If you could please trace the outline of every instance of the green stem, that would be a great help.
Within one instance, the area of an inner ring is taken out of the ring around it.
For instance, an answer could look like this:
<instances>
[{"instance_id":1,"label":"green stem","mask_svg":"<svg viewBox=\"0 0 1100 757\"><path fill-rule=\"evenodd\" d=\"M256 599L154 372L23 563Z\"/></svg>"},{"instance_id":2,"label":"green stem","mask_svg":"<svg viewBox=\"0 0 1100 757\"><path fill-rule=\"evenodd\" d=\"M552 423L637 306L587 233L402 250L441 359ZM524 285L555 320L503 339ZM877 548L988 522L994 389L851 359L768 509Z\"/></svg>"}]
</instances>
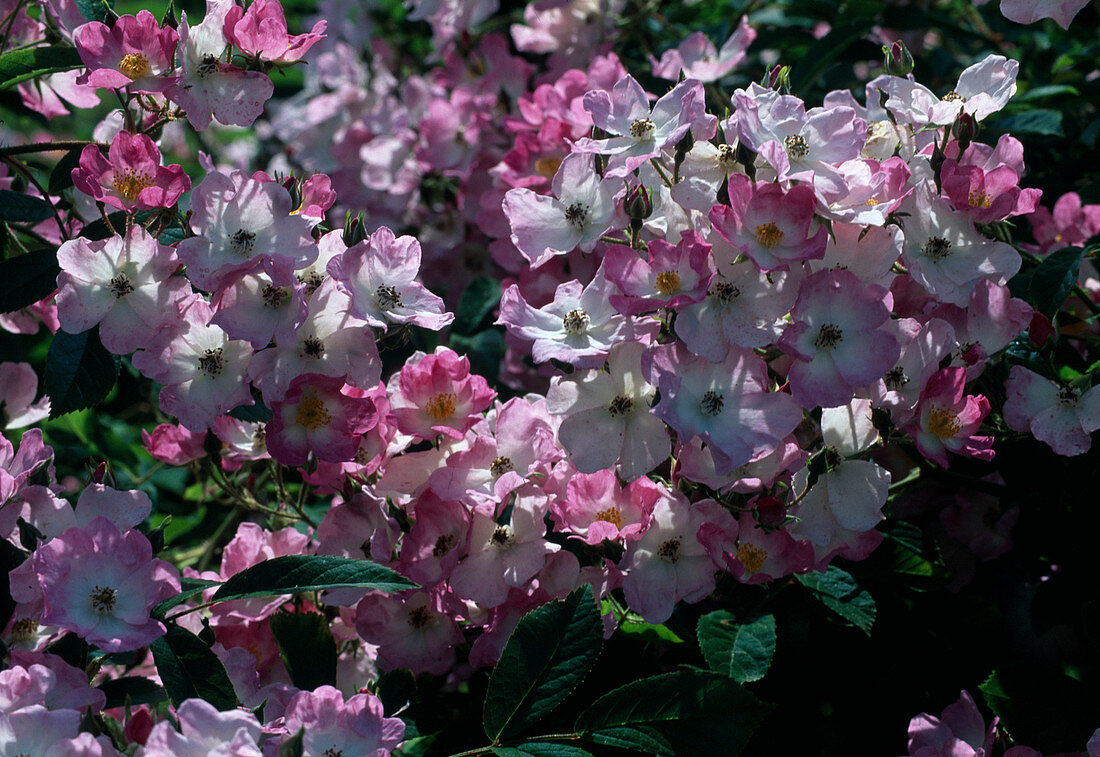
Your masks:
<instances>
[{"instance_id":1,"label":"green stem","mask_svg":"<svg viewBox=\"0 0 1100 757\"><path fill-rule=\"evenodd\" d=\"M657 158L651 158L650 162L666 185L671 189L673 185L672 182L666 171Z\"/></svg>"},{"instance_id":2,"label":"green stem","mask_svg":"<svg viewBox=\"0 0 1100 757\"><path fill-rule=\"evenodd\" d=\"M91 144L96 144L96 142L87 140L66 140L68 141L42 142L0 148L0 155L5 157L10 156L29 153L44 152L48 152L73 149Z\"/></svg>"}]
</instances>

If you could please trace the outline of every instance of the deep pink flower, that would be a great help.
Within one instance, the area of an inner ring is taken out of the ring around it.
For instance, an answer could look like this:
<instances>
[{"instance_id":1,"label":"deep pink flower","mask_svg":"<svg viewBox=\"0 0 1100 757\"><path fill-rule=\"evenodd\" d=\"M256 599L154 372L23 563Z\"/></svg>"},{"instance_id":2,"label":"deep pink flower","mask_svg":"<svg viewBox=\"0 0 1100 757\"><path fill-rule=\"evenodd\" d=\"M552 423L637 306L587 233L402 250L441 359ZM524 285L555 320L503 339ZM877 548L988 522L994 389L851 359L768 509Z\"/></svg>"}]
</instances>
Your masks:
<instances>
[{"instance_id":1,"label":"deep pink flower","mask_svg":"<svg viewBox=\"0 0 1100 757\"><path fill-rule=\"evenodd\" d=\"M161 166L161 154L151 138L144 134L133 134L120 130L110 145L108 158L104 158L97 145L87 145L81 153L79 166L72 171L72 178L76 187L96 200L129 212L172 207L183 193L191 189L191 182L180 165Z\"/></svg>"},{"instance_id":2,"label":"deep pink flower","mask_svg":"<svg viewBox=\"0 0 1100 757\"><path fill-rule=\"evenodd\" d=\"M288 65L298 61L315 44L323 38L327 24L326 20L317 21L310 33L289 36L283 9L279 0L256 0L246 10L236 5L230 7L225 17L223 30L226 40L246 54L277 65Z\"/></svg>"},{"instance_id":3,"label":"deep pink flower","mask_svg":"<svg viewBox=\"0 0 1100 757\"><path fill-rule=\"evenodd\" d=\"M353 460L359 447L359 438L378 423L378 414L370 399L353 397L343 393L344 379L305 373L292 381L284 400L272 404L273 418L266 426L266 441L271 457L285 465L304 465L311 451L318 459L334 462Z\"/></svg>"},{"instance_id":4,"label":"deep pink flower","mask_svg":"<svg viewBox=\"0 0 1100 757\"><path fill-rule=\"evenodd\" d=\"M443 434L458 439L479 419L478 414L487 408L495 394L483 377L469 373L469 359L441 345L433 354L413 356L390 382L390 396L391 410L401 431L427 439Z\"/></svg>"},{"instance_id":5,"label":"deep pink flower","mask_svg":"<svg viewBox=\"0 0 1100 757\"><path fill-rule=\"evenodd\" d=\"M93 21L79 27L73 35L76 48L88 70L86 82L96 87L117 88L128 86L134 92L160 92L170 83L170 79L161 77L170 72L178 38L176 30L167 25L161 29L151 11L142 9L135 16L127 15L119 17L111 28L102 23Z\"/></svg>"},{"instance_id":6,"label":"deep pink flower","mask_svg":"<svg viewBox=\"0 0 1100 757\"><path fill-rule=\"evenodd\" d=\"M648 259L643 259L630 247L616 246L609 250L605 258L604 266L607 277L623 294L610 296L610 301L622 314L635 315L655 310L661 307L677 309L703 299L714 275L714 266L710 253L711 245L702 240L695 232L685 231L679 244L673 245L661 239L651 240L648 245Z\"/></svg>"},{"instance_id":7,"label":"deep pink flower","mask_svg":"<svg viewBox=\"0 0 1100 757\"><path fill-rule=\"evenodd\" d=\"M576 473L568 481L565 499L551 505L555 518L562 530L581 536L586 544L597 545L606 539L632 541L638 539L648 526L654 505L664 494L665 490L646 477L640 477L624 487L620 486L613 471L606 470L591 474Z\"/></svg>"},{"instance_id":8,"label":"deep pink flower","mask_svg":"<svg viewBox=\"0 0 1100 757\"><path fill-rule=\"evenodd\" d=\"M907 429L914 439L921 453L946 467L950 464L946 452L990 461L993 457L993 437L976 435L982 421L991 409L988 400L982 395L965 395L965 370L961 368L946 368L930 378L921 396L914 421Z\"/></svg>"}]
</instances>

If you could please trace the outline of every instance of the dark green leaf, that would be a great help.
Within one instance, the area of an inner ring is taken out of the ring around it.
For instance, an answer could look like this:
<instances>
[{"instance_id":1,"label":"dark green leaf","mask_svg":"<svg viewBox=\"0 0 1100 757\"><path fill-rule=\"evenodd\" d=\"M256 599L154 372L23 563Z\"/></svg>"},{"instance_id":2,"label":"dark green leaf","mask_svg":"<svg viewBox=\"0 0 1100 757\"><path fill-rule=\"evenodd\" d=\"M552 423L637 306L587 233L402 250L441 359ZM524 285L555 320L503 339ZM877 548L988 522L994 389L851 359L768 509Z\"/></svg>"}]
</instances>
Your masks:
<instances>
[{"instance_id":1,"label":"dark green leaf","mask_svg":"<svg viewBox=\"0 0 1100 757\"><path fill-rule=\"evenodd\" d=\"M579 747L563 743L539 742L527 742L515 747L493 747L492 751L499 757L592 757L591 753Z\"/></svg>"},{"instance_id":2,"label":"dark green leaf","mask_svg":"<svg viewBox=\"0 0 1100 757\"><path fill-rule=\"evenodd\" d=\"M634 749L650 754L692 757L709 754L733 757L739 753L772 706L763 703L730 677L705 671L685 670L651 677L625 685L601 697L581 714L575 728L583 737L599 743L626 749Z\"/></svg>"},{"instance_id":3,"label":"dark green leaf","mask_svg":"<svg viewBox=\"0 0 1100 757\"><path fill-rule=\"evenodd\" d=\"M267 406L257 399L252 405L241 405L236 407L229 411L229 416L242 421L251 422L265 423L273 419L273 413Z\"/></svg>"},{"instance_id":4,"label":"dark green leaf","mask_svg":"<svg viewBox=\"0 0 1100 757\"><path fill-rule=\"evenodd\" d=\"M163 619L167 611L202 594L206 590L212 587L219 586L220 582L203 579L189 578L181 578L181 593L162 601L152 608L151 617L158 619Z\"/></svg>"},{"instance_id":5,"label":"dark green leaf","mask_svg":"<svg viewBox=\"0 0 1100 757\"><path fill-rule=\"evenodd\" d=\"M816 41L792 72L792 92L798 94L804 94L806 89L853 43L862 37L873 25L873 21L868 19L833 27L825 36Z\"/></svg>"},{"instance_id":6,"label":"dark green leaf","mask_svg":"<svg viewBox=\"0 0 1100 757\"><path fill-rule=\"evenodd\" d=\"M186 629L170 623L166 635L152 642L151 648L158 673L170 699L176 707L189 698L202 698L220 710L230 710L237 706L237 698L224 667L218 658L200 638Z\"/></svg>"},{"instance_id":7,"label":"dark green leaf","mask_svg":"<svg viewBox=\"0 0 1100 757\"><path fill-rule=\"evenodd\" d=\"M278 757L303 757L303 748L304 728L300 728L296 734L285 741L279 748Z\"/></svg>"},{"instance_id":8,"label":"dark green leaf","mask_svg":"<svg viewBox=\"0 0 1100 757\"><path fill-rule=\"evenodd\" d=\"M105 22L112 4L109 4L103 0L75 0L76 4L84 18L91 21Z\"/></svg>"},{"instance_id":9,"label":"dark green leaf","mask_svg":"<svg viewBox=\"0 0 1100 757\"><path fill-rule=\"evenodd\" d=\"M368 561L328 555L288 555L261 562L229 578L213 596L214 601L278 595L342 588L361 588L393 593L418 586L391 569Z\"/></svg>"},{"instance_id":10,"label":"dark green leaf","mask_svg":"<svg viewBox=\"0 0 1100 757\"><path fill-rule=\"evenodd\" d=\"M711 669L728 676L741 683L759 680L764 677L771 664L776 644L776 627L774 615L765 615L747 623L739 623L735 615L727 611L720 610L701 617L696 628L700 648Z\"/></svg>"},{"instance_id":11,"label":"dark green leaf","mask_svg":"<svg viewBox=\"0 0 1100 757\"><path fill-rule=\"evenodd\" d=\"M1076 96L1080 94L1079 90L1072 86L1068 85L1048 85L1033 88L1022 94L1015 95L1012 100L1012 104L1016 104L1052 97L1065 95Z\"/></svg>"},{"instance_id":12,"label":"dark green leaf","mask_svg":"<svg viewBox=\"0 0 1100 757\"><path fill-rule=\"evenodd\" d=\"M1018 743L1042 745L1044 753L1078 751L1096 728L1095 715L1100 707L1100 696L1095 687L1073 677L1029 661L1015 661L995 670L979 688L988 706Z\"/></svg>"},{"instance_id":13,"label":"dark green leaf","mask_svg":"<svg viewBox=\"0 0 1100 757\"><path fill-rule=\"evenodd\" d=\"M101 219L94 221L83 226L78 236L93 241L98 241L106 239L116 235L118 229L125 229L126 215L122 210L108 215L111 227Z\"/></svg>"},{"instance_id":14,"label":"dark green leaf","mask_svg":"<svg viewBox=\"0 0 1100 757\"><path fill-rule=\"evenodd\" d=\"M54 216L50 203L43 199L7 189L0 189L0 221L32 224L41 222Z\"/></svg>"},{"instance_id":15,"label":"dark green leaf","mask_svg":"<svg viewBox=\"0 0 1100 757\"><path fill-rule=\"evenodd\" d=\"M796 576L797 580L813 592L815 598L831 611L846 621L859 628L869 635L876 616L876 606L870 593L860 587L852 576L840 568L830 565L825 573L812 572Z\"/></svg>"},{"instance_id":16,"label":"dark green leaf","mask_svg":"<svg viewBox=\"0 0 1100 757\"><path fill-rule=\"evenodd\" d=\"M1062 122L1063 118L1061 111L1046 109L1033 109L997 118L995 122L991 124L994 128L1011 133L1027 133L1051 136L1063 136Z\"/></svg>"},{"instance_id":17,"label":"dark green leaf","mask_svg":"<svg viewBox=\"0 0 1100 757\"><path fill-rule=\"evenodd\" d=\"M501 294L500 283L495 279L484 277L479 277L470 281L462 295L456 313L453 330L460 334L471 335L476 333L482 326L500 300Z\"/></svg>"},{"instance_id":18,"label":"dark green leaf","mask_svg":"<svg viewBox=\"0 0 1100 757\"><path fill-rule=\"evenodd\" d=\"M684 643L682 639L664 624L650 624L645 622L631 612L621 622L618 630L622 633L649 642L661 642L675 644Z\"/></svg>"},{"instance_id":19,"label":"dark green leaf","mask_svg":"<svg viewBox=\"0 0 1100 757\"><path fill-rule=\"evenodd\" d=\"M64 331L57 331L49 346L45 376L46 393L51 397L50 419L90 407L103 400L114 386L119 371L119 358L106 350L101 344L97 326L79 334L70 334Z\"/></svg>"},{"instance_id":20,"label":"dark green leaf","mask_svg":"<svg viewBox=\"0 0 1100 757\"><path fill-rule=\"evenodd\" d=\"M0 313L7 313L26 307L47 297L57 288L56 279L60 271L57 261L55 248L39 248L0 262Z\"/></svg>"},{"instance_id":21,"label":"dark green leaf","mask_svg":"<svg viewBox=\"0 0 1100 757\"><path fill-rule=\"evenodd\" d=\"M1032 275L1030 290L1030 302L1041 312L1052 317L1066 300L1076 284L1085 248L1077 247L1066 247L1052 253L1043 259Z\"/></svg>"},{"instance_id":22,"label":"dark green leaf","mask_svg":"<svg viewBox=\"0 0 1100 757\"><path fill-rule=\"evenodd\" d=\"M464 354L469 358L471 366L471 373L475 373L484 377L491 385L496 381L499 374L500 362L503 357L505 349L503 335L497 328L489 328L471 337L455 333L450 336L450 347L460 354Z\"/></svg>"},{"instance_id":23,"label":"dark green leaf","mask_svg":"<svg viewBox=\"0 0 1100 757\"><path fill-rule=\"evenodd\" d=\"M394 757L425 757L433 743L436 741L438 734L431 734L406 739L397 750L393 752ZM406 736L408 735L408 731L406 731Z\"/></svg>"},{"instance_id":24,"label":"dark green leaf","mask_svg":"<svg viewBox=\"0 0 1100 757\"><path fill-rule=\"evenodd\" d=\"M322 685L336 686L337 648L327 620L324 615L315 612L297 613L280 612L270 616L270 625L282 659L293 684L300 689L311 691Z\"/></svg>"},{"instance_id":25,"label":"dark green leaf","mask_svg":"<svg viewBox=\"0 0 1100 757\"><path fill-rule=\"evenodd\" d=\"M0 91L7 89L29 79L83 67L83 63L75 48L64 46L49 46L13 51L0 56Z\"/></svg>"},{"instance_id":26,"label":"dark green leaf","mask_svg":"<svg viewBox=\"0 0 1100 757\"><path fill-rule=\"evenodd\" d=\"M50 174L47 189L48 193L52 195L58 195L64 190L73 186L72 170L78 166L83 148L74 148L65 154L58 162Z\"/></svg>"},{"instance_id":27,"label":"dark green leaf","mask_svg":"<svg viewBox=\"0 0 1100 757\"><path fill-rule=\"evenodd\" d=\"M603 626L589 586L585 584L564 599L537 608L523 618L510 636L488 686L483 711L484 732L494 742L514 736L549 713L563 701L587 675L601 652Z\"/></svg>"},{"instance_id":28,"label":"dark green leaf","mask_svg":"<svg viewBox=\"0 0 1100 757\"><path fill-rule=\"evenodd\" d=\"M6 575L25 561L27 555L22 551L5 539L0 542L0 570ZM17 604L10 594L10 582L4 581L0 583L0 627L6 626L14 613Z\"/></svg>"},{"instance_id":29,"label":"dark green leaf","mask_svg":"<svg viewBox=\"0 0 1100 757\"><path fill-rule=\"evenodd\" d=\"M142 704L153 704L167 700L167 694L165 689L149 679L139 676L127 676L119 678L106 680L97 687L106 694L106 701L105 708L123 707L129 704L135 705Z\"/></svg>"}]
</instances>

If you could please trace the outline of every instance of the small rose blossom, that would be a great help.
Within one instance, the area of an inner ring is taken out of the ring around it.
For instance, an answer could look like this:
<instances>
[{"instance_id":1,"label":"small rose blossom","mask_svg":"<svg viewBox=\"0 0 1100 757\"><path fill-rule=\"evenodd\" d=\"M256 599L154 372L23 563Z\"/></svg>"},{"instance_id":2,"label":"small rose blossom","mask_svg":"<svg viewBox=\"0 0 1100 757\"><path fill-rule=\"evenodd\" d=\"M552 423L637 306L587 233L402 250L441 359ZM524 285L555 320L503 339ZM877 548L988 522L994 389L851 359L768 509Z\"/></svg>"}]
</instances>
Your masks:
<instances>
[{"instance_id":1,"label":"small rose blossom","mask_svg":"<svg viewBox=\"0 0 1100 757\"><path fill-rule=\"evenodd\" d=\"M469 359L441 346L432 354L413 355L397 375L391 378L389 390L391 409L399 430L427 440L441 433L459 440L479 418L478 414L488 407L495 395L483 377L470 373Z\"/></svg>"},{"instance_id":2,"label":"small rose blossom","mask_svg":"<svg viewBox=\"0 0 1100 757\"><path fill-rule=\"evenodd\" d=\"M323 38L327 24L326 20L317 21L310 32L302 35L289 35L283 9L279 0L256 0L246 10L236 5L230 7L225 17L223 30L226 40L247 55L254 56L260 60L278 65L287 65L297 62L315 44Z\"/></svg>"},{"instance_id":3,"label":"small rose blossom","mask_svg":"<svg viewBox=\"0 0 1100 757\"><path fill-rule=\"evenodd\" d=\"M266 426L266 443L272 458L285 465L297 466L305 464L311 451L318 459L334 462L353 460L359 448L359 438L378 423L378 415L373 403L367 398L353 397L343 393L344 379L305 373L292 381L284 399L272 405L274 417Z\"/></svg>"},{"instance_id":4,"label":"small rose blossom","mask_svg":"<svg viewBox=\"0 0 1100 757\"><path fill-rule=\"evenodd\" d=\"M105 24L95 21L83 25L76 29L73 36L77 50L88 70L86 82L95 87L116 88L128 87L135 92L160 92L171 82L165 75L171 71L173 58L178 41L177 31L169 26L161 28L151 12L143 9L135 15L122 15L109 29Z\"/></svg>"},{"instance_id":5,"label":"small rose blossom","mask_svg":"<svg viewBox=\"0 0 1100 757\"><path fill-rule=\"evenodd\" d=\"M120 130L110 145L106 159L97 145L88 145L82 150L78 167L72 169L72 181L77 188L97 201L130 212L173 207L183 193L191 189L191 181L179 164L161 166L161 155L154 141L145 134L133 134Z\"/></svg>"}]
</instances>

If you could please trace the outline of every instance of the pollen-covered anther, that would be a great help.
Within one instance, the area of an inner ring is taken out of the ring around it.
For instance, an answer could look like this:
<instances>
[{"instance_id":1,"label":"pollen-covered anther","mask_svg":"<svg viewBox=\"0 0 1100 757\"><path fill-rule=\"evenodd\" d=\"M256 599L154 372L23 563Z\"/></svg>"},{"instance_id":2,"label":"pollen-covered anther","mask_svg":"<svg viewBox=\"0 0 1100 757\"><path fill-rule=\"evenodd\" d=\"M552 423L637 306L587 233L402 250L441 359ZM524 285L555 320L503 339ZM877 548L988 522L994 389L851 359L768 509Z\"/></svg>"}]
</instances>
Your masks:
<instances>
[{"instance_id":1,"label":"pollen-covered anther","mask_svg":"<svg viewBox=\"0 0 1100 757\"><path fill-rule=\"evenodd\" d=\"M883 380L887 389L891 391L898 391L911 381L901 366L897 366L885 374Z\"/></svg>"},{"instance_id":2,"label":"pollen-covered anther","mask_svg":"<svg viewBox=\"0 0 1100 757\"><path fill-rule=\"evenodd\" d=\"M553 157L544 157L536 160L534 166L537 173L546 178L553 178L556 174L562 162L561 158Z\"/></svg>"},{"instance_id":3,"label":"pollen-covered anther","mask_svg":"<svg viewBox=\"0 0 1100 757\"><path fill-rule=\"evenodd\" d=\"M316 270L312 270L304 275L297 275L299 282L303 284L305 288L304 294L308 298L320 287L324 280L324 276Z\"/></svg>"},{"instance_id":4,"label":"pollen-covered anther","mask_svg":"<svg viewBox=\"0 0 1100 757\"><path fill-rule=\"evenodd\" d=\"M210 377L216 377L224 370L223 349L219 347L205 350L203 354L199 357L198 364L199 370Z\"/></svg>"},{"instance_id":5,"label":"pollen-covered anther","mask_svg":"<svg viewBox=\"0 0 1100 757\"><path fill-rule=\"evenodd\" d=\"M278 309L289 300L289 289L285 287L277 287L268 283L261 292L261 296L264 302L265 307L273 309Z\"/></svg>"},{"instance_id":6,"label":"pollen-covered anther","mask_svg":"<svg viewBox=\"0 0 1100 757\"><path fill-rule=\"evenodd\" d=\"M710 295L724 304L728 304L740 296L741 292L738 287L728 282L718 282L711 288Z\"/></svg>"},{"instance_id":7,"label":"pollen-covered anther","mask_svg":"<svg viewBox=\"0 0 1100 757\"><path fill-rule=\"evenodd\" d=\"M458 544L458 539L456 535L452 533L446 533L439 536L434 545L432 553L434 557L441 557L454 548Z\"/></svg>"},{"instance_id":8,"label":"pollen-covered anther","mask_svg":"<svg viewBox=\"0 0 1100 757\"><path fill-rule=\"evenodd\" d=\"M942 237L930 237L926 242L921 249L922 254L933 259L944 259L950 255L952 245L950 241Z\"/></svg>"},{"instance_id":9,"label":"pollen-covered anther","mask_svg":"<svg viewBox=\"0 0 1100 757\"><path fill-rule=\"evenodd\" d=\"M663 542L659 545L656 552L658 557L667 562L675 564L680 558L681 539L678 537L674 537Z\"/></svg>"},{"instance_id":10,"label":"pollen-covered anther","mask_svg":"<svg viewBox=\"0 0 1100 757\"><path fill-rule=\"evenodd\" d=\"M980 208L989 208L993 202L992 196L987 192L975 190L970 193L968 198L968 202L971 207Z\"/></svg>"},{"instance_id":11,"label":"pollen-covered anther","mask_svg":"<svg viewBox=\"0 0 1100 757\"><path fill-rule=\"evenodd\" d=\"M238 229L230 238L230 242L232 250L237 253L243 255L250 255L255 247L256 233L242 229Z\"/></svg>"},{"instance_id":12,"label":"pollen-covered anther","mask_svg":"<svg viewBox=\"0 0 1100 757\"><path fill-rule=\"evenodd\" d=\"M315 359L319 359L324 355L325 349L323 342L317 336L311 336L302 341L302 348L299 355L304 358Z\"/></svg>"},{"instance_id":13,"label":"pollen-covered anther","mask_svg":"<svg viewBox=\"0 0 1100 757\"><path fill-rule=\"evenodd\" d=\"M135 201L143 190L155 184L154 178L145 173L136 172L131 169L126 169L115 174L112 184L113 189L122 197L130 201Z\"/></svg>"},{"instance_id":14,"label":"pollen-covered anther","mask_svg":"<svg viewBox=\"0 0 1100 757\"><path fill-rule=\"evenodd\" d=\"M508 526L502 525L497 527L491 537L491 543L496 547L500 549L506 549L513 545L515 538L513 530Z\"/></svg>"},{"instance_id":15,"label":"pollen-covered anther","mask_svg":"<svg viewBox=\"0 0 1100 757\"><path fill-rule=\"evenodd\" d=\"M651 137L655 130L655 125L651 118L639 118L632 121L630 125L630 136L636 139L646 139Z\"/></svg>"},{"instance_id":16,"label":"pollen-covered anther","mask_svg":"<svg viewBox=\"0 0 1100 757\"><path fill-rule=\"evenodd\" d=\"M452 416L456 409L458 398L454 393L448 392L444 392L435 395L425 404L424 409L425 413L435 422L440 422Z\"/></svg>"},{"instance_id":17,"label":"pollen-covered anther","mask_svg":"<svg viewBox=\"0 0 1100 757\"><path fill-rule=\"evenodd\" d=\"M130 52L124 55L121 59L117 69L131 80L136 80L147 75L152 71L148 60L143 54Z\"/></svg>"},{"instance_id":18,"label":"pollen-covered anther","mask_svg":"<svg viewBox=\"0 0 1100 757\"><path fill-rule=\"evenodd\" d=\"M218 69L218 58L212 54L206 54L196 68L195 73L200 79L204 79L216 73Z\"/></svg>"},{"instance_id":19,"label":"pollen-covered anther","mask_svg":"<svg viewBox=\"0 0 1100 757\"><path fill-rule=\"evenodd\" d=\"M774 247L781 243L784 237L784 233L775 223L770 222L755 226L755 236L758 243L764 247L769 249Z\"/></svg>"},{"instance_id":20,"label":"pollen-covered anther","mask_svg":"<svg viewBox=\"0 0 1100 757\"><path fill-rule=\"evenodd\" d=\"M584 309L576 308L569 311L563 318L563 327L567 334L583 334L587 329L590 323L590 318Z\"/></svg>"},{"instance_id":21,"label":"pollen-covered anther","mask_svg":"<svg viewBox=\"0 0 1100 757\"><path fill-rule=\"evenodd\" d=\"M376 300L380 308L384 310L388 310L402 306L401 296L396 288L390 285L381 285L376 289L375 296Z\"/></svg>"},{"instance_id":22,"label":"pollen-covered anther","mask_svg":"<svg viewBox=\"0 0 1100 757\"><path fill-rule=\"evenodd\" d=\"M514 471L515 467L510 458L503 456L498 456L490 463L490 472L494 478L498 478L507 472Z\"/></svg>"},{"instance_id":23,"label":"pollen-covered anther","mask_svg":"<svg viewBox=\"0 0 1100 757\"><path fill-rule=\"evenodd\" d=\"M700 401L700 409L705 415L716 416L722 412L724 404L724 398L722 394L712 390L710 390L704 393Z\"/></svg>"},{"instance_id":24,"label":"pollen-covered anther","mask_svg":"<svg viewBox=\"0 0 1100 757\"><path fill-rule=\"evenodd\" d=\"M1061 405L1069 407L1075 407L1078 403L1080 396L1079 390L1072 386L1065 386L1059 389L1058 400Z\"/></svg>"},{"instance_id":25,"label":"pollen-covered anther","mask_svg":"<svg viewBox=\"0 0 1100 757\"><path fill-rule=\"evenodd\" d=\"M967 98L961 95L955 90L951 90L941 99L946 102L957 102L966 103Z\"/></svg>"},{"instance_id":26,"label":"pollen-covered anther","mask_svg":"<svg viewBox=\"0 0 1100 757\"><path fill-rule=\"evenodd\" d=\"M624 415L633 411L634 403L632 398L622 395L618 395L611 400L608 407L608 413L613 417Z\"/></svg>"},{"instance_id":27,"label":"pollen-covered anther","mask_svg":"<svg viewBox=\"0 0 1100 757\"><path fill-rule=\"evenodd\" d=\"M799 159L806 157L809 152L809 146L806 140L800 135L794 134L787 136L784 140L784 146L787 153L790 158Z\"/></svg>"},{"instance_id":28,"label":"pollen-covered anther","mask_svg":"<svg viewBox=\"0 0 1100 757\"><path fill-rule=\"evenodd\" d=\"M657 292L666 296L674 294L680 290L681 286L681 279L677 271L667 270L657 274L654 285Z\"/></svg>"},{"instance_id":29,"label":"pollen-covered anther","mask_svg":"<svg viewBox=\"0 0 1100 757\"><path fill-rule=\"evenodd\" d=\"M580 202L574 202L566 207L564 215L567 222L574 227L580 229L585 225L588 216L589 210L588 206Z\"/></svg>"},{"instance_id":30,"label":"pollen-covered anther","mask_svg":"<svg viewBox=\"0 0 1100 757\"><path fill-rule=\"evenodd\" d=\"M744 568L746 572L750 574L758 572L763 565L767 557L767 552L762 548L752 544L747 543L743 543L738 546L737 554L737 558Z\"/></svg>"},{"instance_id":31,"label":"pollen-covered anther","mask_svg":"<svg viewBox=\"0 0 1100 757\"><path fill-rule=\"evenodd\" d=\"M723 144L718 147L717 162L720 167L727 171L731 170L737 161L736 154L736 148L727 144Z\"/></svg>"},{"instance_id":32,"label":"pollen-covered anther","mask_svg":"<svg viewBox=\"0 0 1100 757\"><path fill-rule=\"evenodd\" d=\"M255 429L251 436L253 451L259 453L266 450L266 431L264 426L260 426Z\"/></svg>"},{"instance_id":33,"label":"pollen-covered anther","mask_svg":"<svg viewBox=\"0 0 1100 757\"><path fill-rule=\"evenodd\" d=\"M29 641L35 637L39 627L38 621L33 618L22 618L13 622L11 626L11 639L14 641Z\"/></svg>"},{"instance_id":34,"label":"pollen-covered anther","mask_svg":"<svg viewBox=\"0 0 1100 757\"><path fill-rule=\"evenodd\" d=\"M814 341L814 345L819 348L828 349L834 348L843 338L843 332L841 328L833 324L822 324Z\"/></svg>"},{"instance_id":35,"label":"pollen-covered anther","mask_svg":"<svg viewBox=\"0 0 1100 757\"><path fill-rule=\"evenodd\" d=\"M432 617L431 610L426 606L421 606L412 609L409 613L408 618L408 625L414 629L423 629L431 623Z\"/></svg>"},{"instance_id":36,"label":"pollen-covered anther","mask_svg":"<svg viewBox=\"0 0 1100 757\"><path fill-rule=\"evenodd\" d=\"M624 522L622 515L619 509L615 507L609 507L597 511L594 516L594 521L604 521L612 524L617 528L621 528Z\"/></svg>"},{"instance_id":37,"label":"pollen-covered anther","mask_svg":"<svg viewBox=\"0 0 1100 757\"><path fill-rule=\"evenodd\" d=\"M298 425L311 432L330 424L332 420L332 416L323 400L318 397L314 392L305 392L298 404L295 421Z\"/></svg>"},{"instance_id":38,"label":"pollen-covered anther","mask_svg":"<svg viewBox=\"0 0 1100 757\"><path fill-rule=\"evenodd\" d=\"M928 430L940 439L945 440L957 435L962 427L956 412L948 408L938 405L934 405L929 409L928 422Z\"/></svg>"},{"instance_id":39,"label":"pollen-covered anther","mask_svg":"<svg viewBox=\"0 0 1100 757\"><path fill-rule=\"evenodd\" d=\"M133 285L125 274L118 274L108 282L107 289L115 295L116 299L120 299L134 291Z\"/></svg>"},{"instance_id":40,"label":"pollen-covered anther","mask_svg":"<svg viewBox=\"0 0 1100 757\"><path fill-rule=\"evenodd\" d=\"M117 590L113 588L96 585L89 596L92 608L95 613L99 615L106 615L111 613L115 607L117 602Z\"/></svg>"}]
</instances>

